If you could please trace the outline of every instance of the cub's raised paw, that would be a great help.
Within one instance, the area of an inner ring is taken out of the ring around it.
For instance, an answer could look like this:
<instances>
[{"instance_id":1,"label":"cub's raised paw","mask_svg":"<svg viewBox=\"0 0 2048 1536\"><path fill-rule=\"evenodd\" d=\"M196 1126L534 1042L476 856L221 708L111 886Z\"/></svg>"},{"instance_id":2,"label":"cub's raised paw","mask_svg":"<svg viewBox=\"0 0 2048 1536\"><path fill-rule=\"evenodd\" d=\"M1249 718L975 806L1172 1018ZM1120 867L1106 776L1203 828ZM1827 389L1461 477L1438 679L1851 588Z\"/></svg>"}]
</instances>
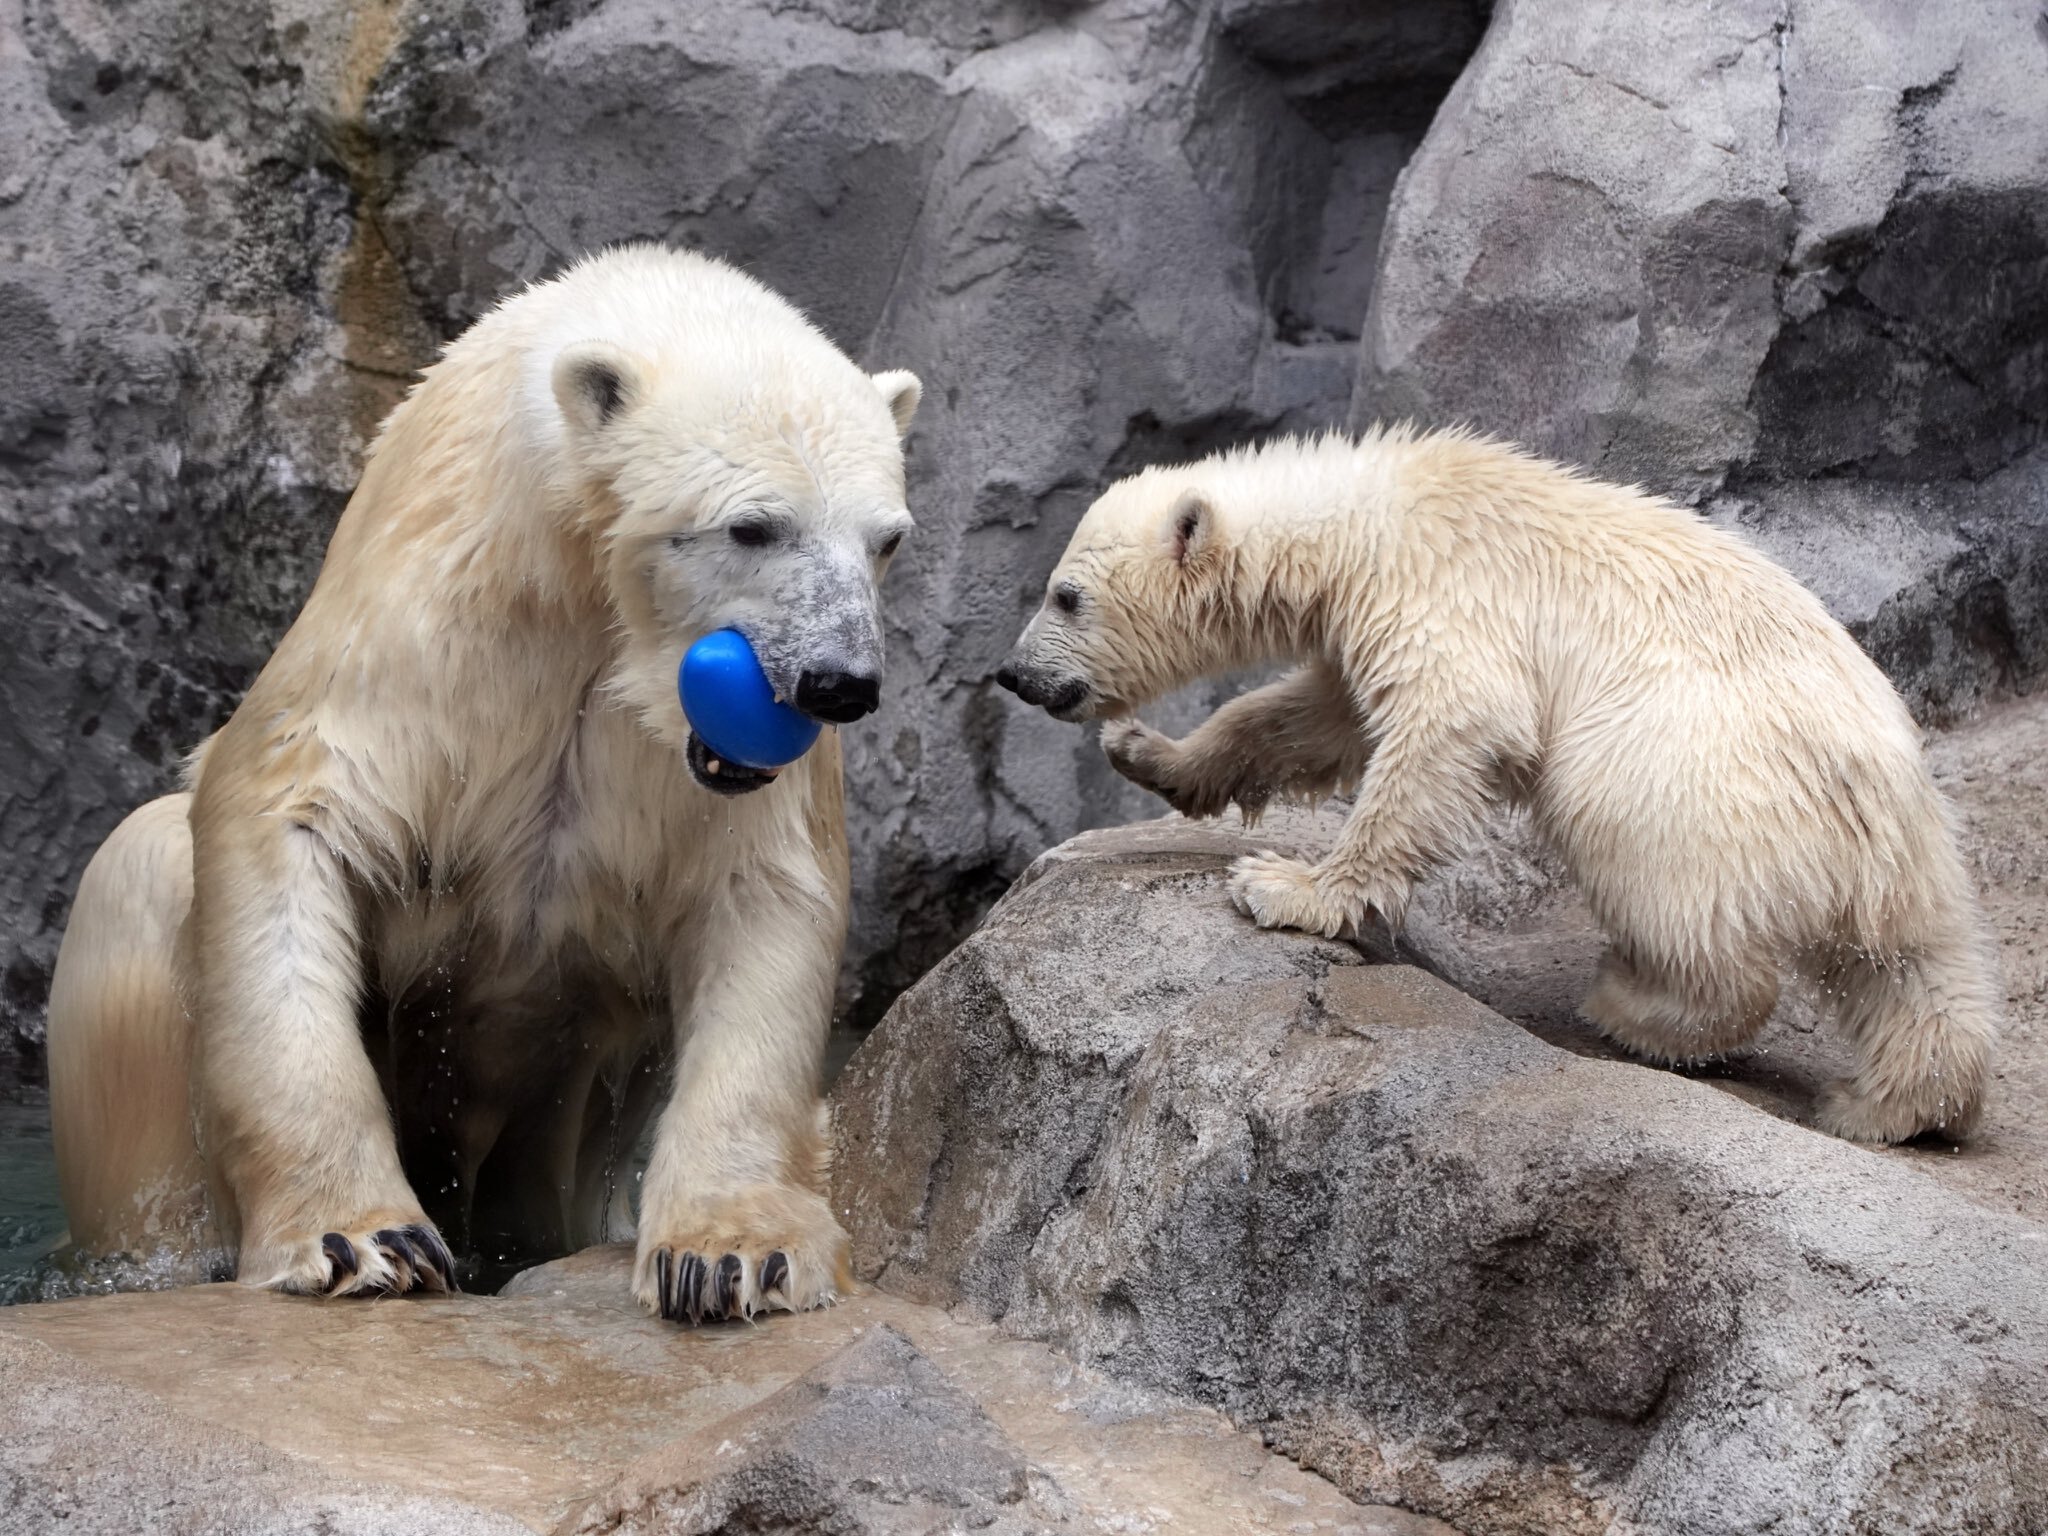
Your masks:
<instances>
[{"instance_id":1,"label":"cub's raised paw","mask_svg":"<svg viewBox=\"0 0 2048 1536\"><path fill-rule=\"evenodd\" d=\"M1338 938L1357 928L1356 916L1321 891L1315 866L1269 851L1239 858L1233 865L1228 887L1235 907L1263 928L1291 928L1328 938Z\"/></svg>"},{"instance_id":2,"label":"cub's raised paw","mask_svg":"<svg viewBox=\"0 0 2048 1536\"><path fill-rule=\"evenodd\" d=\"M644 1219L635 1267L634 1291L643 1306L662 1319L693 1324L750 1318L769 1311L799 1311L831 1304L851 1283L849 1241L821 1198L806 1191L767 1186L695 1207L695 1214L655 1224Z\"/></svg>"},{"instance_id":3,"label":"cub's raised paw","mask_svg":"<svg viewBox=\"0 0 2048 1536\"><path fill-rule=\"evenodd\" d=\"M1192 820L1217 816L1236 801L1249 821L1255 821L1269 795L1257 786L1225 779L1187 750L1186 746L1130 717L1106 722L1101 731L1101 745L1110 764L1120 775L1166 801L1176 811Z\"/></svg>"},{"instance_id":4,"label":"cub's raised paw","mask_svg":"<svg viewBox=\"0 0 2048 1536\"><path fill-rule=\"evenodd\" d=\"M250 1284L297 1294L333 1296L382 1296L415 1293L451 1293L459 1290L454 1259L432 1224L422 1221L328 1231L317 1237L269 1247L270 1263L263 1263L263 1254L245 1255L241 1269ZM292 1251L279 1256L280 1246Z\"/></svg>"},{"instance_id":5,"label":"cub's raised paw","mask_svg":"<svg viewBox=\"0 0 2048 1536\"><path fill-rule=\"evenodd\" d=\"M1125 717L1104 722L1100 735L1101 746L1112 767L1122 776L1150 792L1172 800L1174 787L1168 770L1177 744L1135 718Z\"/></svg>"}]
</instances>

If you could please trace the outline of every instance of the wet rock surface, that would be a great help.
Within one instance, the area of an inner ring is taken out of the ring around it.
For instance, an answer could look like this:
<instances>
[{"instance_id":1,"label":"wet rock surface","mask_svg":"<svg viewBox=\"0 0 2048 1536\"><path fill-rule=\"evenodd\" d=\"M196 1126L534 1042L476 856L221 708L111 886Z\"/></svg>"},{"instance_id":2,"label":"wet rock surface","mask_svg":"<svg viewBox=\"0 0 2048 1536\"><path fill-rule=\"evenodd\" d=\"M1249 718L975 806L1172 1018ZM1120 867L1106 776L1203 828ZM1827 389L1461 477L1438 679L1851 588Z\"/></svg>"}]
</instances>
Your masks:
<instances>
[{"instance_id":1,"label":"wet rock surface","mask_svg":"<svg viewBox=\"0 0 2048 1536\"><path fill-rule=\"evenodd\" d=\"M627 1251L600 1248L521 1275L500 1295L331 1304L214 1286L7 1309L0 1325L0 1529L248 1535L285 1531L511 1533L816 1531L848 1536L919 1536L940 1531L1325 1532L1335 1536L1456 1536L1449 1528L1399 1510L1358 1506L1208 1411L1176 1404L974 1323L883 1295L857 1296L826 1312L692 1331L650 1320L626 1297Z\"/></svg>"},{"instance_id":2,"label":"wet rock surface","mask_svg":"<svg viewBox=\"0 0 2048 1536\"><path fill-rule=\"evenodd\" d=\"M1855 1147L1797 1124L1828 1055L1809 1018L1778 1021L1761 1058L1703 1080L1600 1056L1557 1011L1590 983L1593 959L1542 863L1504 837L1433 885L1401 953L1444 969L1528 1019L1522 1028L1411 964L1372 963L1357 948L1251 928L1230 907L1223 880L1231 857L1256 846L1312 853L1336 832L1336 814L1280 813L1250 836L1228 823L1163 822L1085 834L1040 859L968 942L900 1000L840 1081L836 1191L863 1276L907 1299L972 1305L1013 1335L1049 1341L1120 1377L1216 1405L1356 1498L1393 1501L1477 1532L2034 1532L2048 1519L2048 1230L2041 1201L2038 888L2048 841L2023 819L2044 713L2029 704L1936 746L1987 878L2019 1008L1981 1145L1965 1150Z\"/></svg>"},{"instance_id":3,"label":"wet rock surface","mask_svg":"<svg viewBox=\"0 0 2048 1536\"><path fill-rule=\"evenodd\" d=\"M893 659L882 711L846 734L857 892L846 1001L863 1021L946 951L1034 854L1078 829L1144 813L1083 737L1024 715L988 678L1080 511L1108 476L1261 434L1395 413L1462 418L1687 496L1752 529L1827 596L1932 715L2035 677L2043 664L2044 117L2032 0L1949 7L1811 0L1714 6L1241 0L1190 9L1144 3L590 0L296 0L280 5L21 0L0 47L0 332L14 361L0 385L0 853L0 1054L35 1056L49 970L75 880L92 848L231 707L299 604L374 427L418 367L502 293L606 242L649 237L720 251L785 289L863 361L918 369L928 390L911 451L919 532L892 577Z\"/></svg>"}]
</instances>

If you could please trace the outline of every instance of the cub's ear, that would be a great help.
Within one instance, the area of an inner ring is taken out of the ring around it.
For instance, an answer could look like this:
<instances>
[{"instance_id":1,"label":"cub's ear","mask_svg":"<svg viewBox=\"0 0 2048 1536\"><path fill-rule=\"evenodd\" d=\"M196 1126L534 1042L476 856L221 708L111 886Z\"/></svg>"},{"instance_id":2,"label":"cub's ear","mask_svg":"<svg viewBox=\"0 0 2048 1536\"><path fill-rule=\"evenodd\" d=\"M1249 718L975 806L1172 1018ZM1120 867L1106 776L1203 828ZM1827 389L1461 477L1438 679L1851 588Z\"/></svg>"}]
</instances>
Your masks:
<instances>
[{"instance_id":1,"label":"cub's ear","mask_svg":"<svg viewBox=\"0 0 2048 1536\"><path fill-rule=\"evenodd\" d=\"M590 341L569 346L556 359L550 380L557 404L571 427L585 433L594 433L612 422L634 403L644 388L644 368L638 359L608 342Z\"/></svg>"},{"instance_id":2,"label":"cub's ear","mask_svg":"<svg viewBox=\"0 0 2048 1536\"><path fill-rule=\"evenodd\" d=\"M900 438L908 433L921 399L921 383L914 374L906 370L890 370L871 375L871 381L888 406Z\"/></svg>"},{"instance_id":3,"label":"cub's ear","mask_svg":"<svg viewBox=\"0 0 2048 1536\"><path fill-rule=\"evenodd\" d=\"M1167 524L1167 538L1175 563L1185 568L1203 558L1216 543L1215 515L1213 505L1200 490L1190 489L1183 492L1174 503Z\"/></svg>"}]
</instances>

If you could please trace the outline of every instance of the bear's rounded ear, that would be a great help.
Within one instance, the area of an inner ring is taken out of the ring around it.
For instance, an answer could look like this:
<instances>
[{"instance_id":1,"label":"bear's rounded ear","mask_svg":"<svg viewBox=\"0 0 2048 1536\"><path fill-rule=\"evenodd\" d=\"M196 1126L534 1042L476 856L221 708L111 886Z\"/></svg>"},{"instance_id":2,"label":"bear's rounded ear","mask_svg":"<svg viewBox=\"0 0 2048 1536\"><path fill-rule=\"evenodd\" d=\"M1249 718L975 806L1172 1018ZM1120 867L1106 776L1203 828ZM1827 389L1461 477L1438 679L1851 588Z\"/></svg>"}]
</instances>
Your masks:
<instances>
[{"instance_id":1,"label":"bear's rounded ear","mask_svg":"<svg viewBox=\"0 0 2048 1536\"><path fill-rule=\"evenodd\" d=\"M884 400L894 420L899 437L907 435L921 400L921 383L914 374L906 370L890 370L871 375L871 381Z\"/></svg>"},{"instance_id":2,"label":"bear's rounded ear","mask_svg":"<svg viewBox=\"0 0 2048 1536\"><path fill-rule=\"evenodd\" d=\"M643 369L638 359L608 342L590 341L569 346L557 357L551 375L552 391L569 425L586 433L594 433L612 422L633 403L643 387Z\"/></svg>"},{"instance_id":3,"label":"bear's rounded ear","mask_svg":"<svg viewBox=\"0 0 2048 1536\"><path fill-rule=\"evenodd\" d=\"M1189 488L1176 499L1168 518L1167 535L1173 558L1177 564L1185 567L1197 560L1210 548L1215 538L1215 517L1213 505L1201 491Z\"/></svg>"}]
</instances>

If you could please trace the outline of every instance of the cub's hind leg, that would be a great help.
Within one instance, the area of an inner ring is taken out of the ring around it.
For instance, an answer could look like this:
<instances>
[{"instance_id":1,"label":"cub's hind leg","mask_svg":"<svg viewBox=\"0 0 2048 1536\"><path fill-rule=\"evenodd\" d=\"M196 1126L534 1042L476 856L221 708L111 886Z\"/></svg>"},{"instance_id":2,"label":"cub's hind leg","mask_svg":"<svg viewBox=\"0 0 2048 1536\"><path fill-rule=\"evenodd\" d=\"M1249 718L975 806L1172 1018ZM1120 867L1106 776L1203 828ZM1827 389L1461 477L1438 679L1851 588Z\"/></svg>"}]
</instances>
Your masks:
<instances>
[{"instance_id":1,"label":"cub's hind leg","mask_svg":"<svg viewBox=\"0 0 2048 1536\"><path fill-rule=\"evenodd\" d=\"M181 990L179 945L193 890L189 794L156 799L128 816L94 855L81 879L52 981L47 1022L52 1124L60 1189L73 1240L86 1252L160 1255L198 1279L217 1262L203 1166L195 1136L191 1091L192 1029Z\"/></svg>"},{"instance_id":2,"label":"cub's hind leg","mask_svg":"<svg viewBox=\"0 0 2048 1536\"><path fill-rule=\"evenodd\" d=\"M1603 956L1595 983L1581 1009L1605 1037L1642 1059L1667 1065L1711 1059L1748 1046L1768 1022L1778 999L1780 979L1771 962L1733 957L1708 965L1664 966L1615 944Z\"/></svg>"},{"instance_id":3,"label":"cub's hind leg","mask_svg":"<svg viewBox=\"0 0 2048 1536\"><path fill-rule=\"evenodd\" d=\"M1848 1139L1890 1143L1930 1131L1953 1141L1967 1138L1980 1118L2002 1013L2003 993L1990 945L1968 906L1935 924L1916 947L1883 956L1844 947L1822 968L1818 976L1858 1054L1854 1073L1827 1096L1817 1119L1823 1129Z\"/></svg>"}]
</instances>

